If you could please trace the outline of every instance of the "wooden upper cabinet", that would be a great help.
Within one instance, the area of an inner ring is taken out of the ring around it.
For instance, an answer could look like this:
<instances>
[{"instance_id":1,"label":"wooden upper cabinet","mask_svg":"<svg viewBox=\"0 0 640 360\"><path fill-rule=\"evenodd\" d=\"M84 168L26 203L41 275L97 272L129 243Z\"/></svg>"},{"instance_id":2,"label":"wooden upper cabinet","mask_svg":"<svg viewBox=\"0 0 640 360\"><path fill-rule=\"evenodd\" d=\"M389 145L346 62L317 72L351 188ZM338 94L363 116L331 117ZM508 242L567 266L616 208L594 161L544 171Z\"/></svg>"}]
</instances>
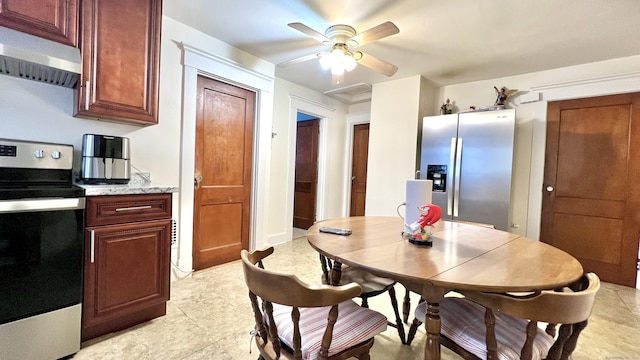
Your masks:
<instances>
[{"instance_id":1,"label":"wooden upper cabinet","mask_svg":"<svg viewBox=\"0 0 640 360\"><path fill-rule=\"evenodd\" d=\"M162 0L81 0L80 23L80 46L82 54L82 76L76 89L75 104L75 116L145 125L158 124L159 66Z\"/></svg>"},{"instance_id":2,"label":"wooden upper cabinet","mask_svg":"<svg viewBox=\"0 0 640 360\"><path fill-rule=\"evenodd\" d=\"M2 26L50 40L77 47L77 38L78 0L0 0L0 26Z\"/></svg>"}]
</instances>

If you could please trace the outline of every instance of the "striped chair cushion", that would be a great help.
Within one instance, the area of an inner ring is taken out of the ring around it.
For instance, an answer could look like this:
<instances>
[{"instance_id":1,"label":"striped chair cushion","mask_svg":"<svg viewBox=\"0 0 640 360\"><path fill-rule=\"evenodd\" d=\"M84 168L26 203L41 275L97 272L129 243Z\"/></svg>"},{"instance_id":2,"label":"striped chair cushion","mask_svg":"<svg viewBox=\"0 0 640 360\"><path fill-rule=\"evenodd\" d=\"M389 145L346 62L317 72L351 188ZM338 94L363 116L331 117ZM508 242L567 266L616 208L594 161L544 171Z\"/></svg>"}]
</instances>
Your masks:
<instances>
[{"instance_id":1,"label":"striped chair cushion","mask_svg":"<svg viewBox=\"0 0 640 360\"><path fill-rule=\"evenodd\" d=\"M440 303L441 333L466 350L483 359L487 358L486 343L486 326L484 320L485 308L471 301L461 298L447 297ZM495 311L495 331L497 342L499 359L520 359L520 352L525 342L526 336L526 328L528 320L518 318ZM533 360L543 359L555 340L539 328L533 344ZM416 309L415 317L424 322L426 311L426 302L422 302Z\"/></svg>"},{"instance_id":2,"label":"striped chair cushion","mask_svg":"<svg viewBox=\"0 0 640 360\"><path fill-rule=\"evenodd\" d=\"M353 301L349 300L338 304L338 318L333 330L333 336L328 355L332 355L371 338L387 329L387 320L385 316L368 308L362 308ZM300 329L302 344L302 357L306 360L312 360L317 359L325 329L327 325L330 307L319 307L317 308L300 308ZM293 349L293 323L291 319L291 307L273 303L273 315L281 341Z\"/></svg>"}]
</instances>

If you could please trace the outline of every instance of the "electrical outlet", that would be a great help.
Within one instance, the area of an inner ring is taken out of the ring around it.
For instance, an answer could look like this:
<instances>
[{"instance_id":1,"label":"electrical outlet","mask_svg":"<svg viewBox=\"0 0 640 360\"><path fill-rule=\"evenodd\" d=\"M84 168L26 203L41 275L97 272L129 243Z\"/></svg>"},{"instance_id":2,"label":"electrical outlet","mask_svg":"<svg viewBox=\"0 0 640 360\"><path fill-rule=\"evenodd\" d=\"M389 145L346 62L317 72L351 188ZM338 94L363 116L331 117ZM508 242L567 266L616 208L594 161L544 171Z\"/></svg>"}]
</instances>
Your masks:
<instances>
[{"instance_id":1,"label":"electrical outlet","mask_svg":"<svg viewBox=\"0 0 640 360\"><path fill-rule=\"evenodd\" d=\"M178 238L177 231L177 221L176 219L172 219L171 239L171 248L177 248L178 244L177 243L177 236Z\"/></svg>"}]
</instances>

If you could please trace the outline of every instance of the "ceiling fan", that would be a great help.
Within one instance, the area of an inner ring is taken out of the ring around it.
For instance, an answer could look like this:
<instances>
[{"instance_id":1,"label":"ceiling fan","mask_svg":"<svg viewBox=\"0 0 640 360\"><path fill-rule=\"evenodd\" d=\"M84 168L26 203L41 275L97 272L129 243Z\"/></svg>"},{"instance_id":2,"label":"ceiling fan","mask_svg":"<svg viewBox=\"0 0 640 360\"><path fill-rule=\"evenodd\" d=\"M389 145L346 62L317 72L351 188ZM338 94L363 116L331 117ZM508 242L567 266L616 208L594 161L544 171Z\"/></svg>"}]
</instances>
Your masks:
<instances>
[{"instance_id":1,"label":"ceiling fan","mask_svg":"<svg viewBox=\"0 0 640 360\"><path fill-rule=\"evenodd\" d=\"M367 53L357 50L357 48L365 44L399 33L397 26L391 22L387 21L365 31L358 33L352 26L341 24L331 26L322 34L304 24L297 22L288 24L288 26L301 32L308 36L313 38L327 46L330 50L307 55L277 64L282 67L314 59L319 59L322 67L331 70L334 76L341 76L344 72L353 70L358 63L373 70L388 76L392 76L398 70L397 66Z\"/></svg>"}]
</instances>

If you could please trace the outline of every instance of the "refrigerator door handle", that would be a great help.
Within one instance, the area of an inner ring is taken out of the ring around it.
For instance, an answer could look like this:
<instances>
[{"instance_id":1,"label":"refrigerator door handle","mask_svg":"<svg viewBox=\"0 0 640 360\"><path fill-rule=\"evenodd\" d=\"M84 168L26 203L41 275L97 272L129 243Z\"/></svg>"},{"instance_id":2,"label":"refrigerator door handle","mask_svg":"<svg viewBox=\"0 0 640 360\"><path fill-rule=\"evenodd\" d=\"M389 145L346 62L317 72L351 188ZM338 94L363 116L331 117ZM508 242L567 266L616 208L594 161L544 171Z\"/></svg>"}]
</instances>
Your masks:
<instances>
[{"instance_id":1,"label":"refrigerator door handle","mask_svg":"<svg viewBox=\"0 0 640 360\"><path fill-rule=\"evenodd\" d=\"M459 216L458 212L459 208L460 195L461 169L461 156L463 144L463 139L458 137L456 149L456 154L454 176L453 214L454 218Z\"/></svg>"},{"instance_id":2,"label":"refrigerator door handle","mask_svg":"<svg viewBox=\"0 0 640 360\"><path fill-rule=\"evenodd\" d=\"M447 186L449 190L447 192L447 215L450 216L452 215L453 197L453 192L450 190L454 189L453 184L454 179L451 175L447 179ZM451 138L450 153L449 171L451 174L451 170L454 169L455 162L456 146L456 138Z\"/></svg>"}]
</instances>

